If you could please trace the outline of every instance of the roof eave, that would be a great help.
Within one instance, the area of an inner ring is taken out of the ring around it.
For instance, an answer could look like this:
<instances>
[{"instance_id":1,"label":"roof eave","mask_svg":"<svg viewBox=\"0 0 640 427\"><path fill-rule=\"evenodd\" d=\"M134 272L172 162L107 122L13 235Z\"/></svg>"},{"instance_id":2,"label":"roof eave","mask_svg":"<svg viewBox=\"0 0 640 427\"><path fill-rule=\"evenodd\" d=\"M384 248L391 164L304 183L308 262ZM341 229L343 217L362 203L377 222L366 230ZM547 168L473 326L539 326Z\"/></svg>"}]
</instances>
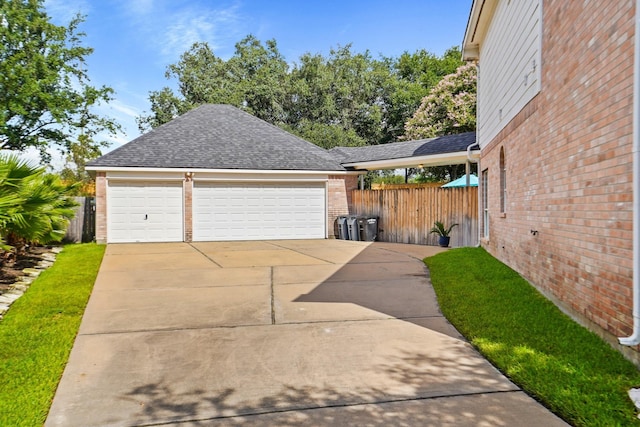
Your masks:
<instances>
[{"instance_id":1,"label":"roof eave","mask_svg":"<svg viewBox=\"0 0 640 427\"><path fill-rule=\"evenodd\" d=\"M182 173L192 173L196 172L203 173L248 174L280 174L303 175L316 174L339 175L347 175L357 173L357 172L346 170L285 170L239 169L213 169L191 168L165 168L143 167L128 167L106 166L86 166L86 170L90 172L133 172Z\"/></svg>"},{"instance_id":2,"label":"roof eave","mask_svg":"<svg viewBox=\"0 0 640 427\"><path fill-rule=\"evenodd\" d=\"M468 61L475 61L479 60L479 56L480 46L488 29L491 19L497 4L497 0L473 0L473 1L462 45L462 59Z\"/></svg>"},{"instance_id":3,"label":"roof eave","mask_svg":"<svg viewBox=\"0 0 640 427\"><path fill-rule=\"evenodd\" d=\"M468 160L466 151L446 153L433 155L417 156L408 157L393 159L377 160L357 162L343 163L343 166L352 168L356 170L368 170L395 169L422 166L422 167L441 166L455 164L465 164ZM472 150L474 157L479 154L479 150Z\"/></svg>"}]
</instances>

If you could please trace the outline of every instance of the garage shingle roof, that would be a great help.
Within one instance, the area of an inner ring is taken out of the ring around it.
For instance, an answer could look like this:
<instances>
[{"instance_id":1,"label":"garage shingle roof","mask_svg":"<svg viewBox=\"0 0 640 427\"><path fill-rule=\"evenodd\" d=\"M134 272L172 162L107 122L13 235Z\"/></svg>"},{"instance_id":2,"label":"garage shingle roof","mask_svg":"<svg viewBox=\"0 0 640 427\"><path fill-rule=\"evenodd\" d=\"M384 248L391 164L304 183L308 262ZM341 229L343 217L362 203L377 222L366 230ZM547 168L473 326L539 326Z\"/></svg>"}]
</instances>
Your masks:
<instances>
[{"instance_id":1,"label":"garage shingle roof","mask_svg":"<svg viewBox=\"0 0 640 427\"><path fill-rule=\"evenodd\" d=\"M468 146L476 142L476 137L475 132L461 133L463 134L449 135L427 139L399 142L368 146L358 147L335 147L329 151L341 164L347 164L406 158L451 153L466 151Z\"/></svg>"},{"instance_id":2,"label":"garage shingle roof","mask_svg":"<svg viewBox=\"0 0 640 427\"><path fill-rule=\"evenodd\" d=\"M128 167L216 169L282 170L306 170L345 171L339 161L327 151L230 105L205 104L143 135L99 158L87 164L91 167Z\"/></svg>"}]
</instances>

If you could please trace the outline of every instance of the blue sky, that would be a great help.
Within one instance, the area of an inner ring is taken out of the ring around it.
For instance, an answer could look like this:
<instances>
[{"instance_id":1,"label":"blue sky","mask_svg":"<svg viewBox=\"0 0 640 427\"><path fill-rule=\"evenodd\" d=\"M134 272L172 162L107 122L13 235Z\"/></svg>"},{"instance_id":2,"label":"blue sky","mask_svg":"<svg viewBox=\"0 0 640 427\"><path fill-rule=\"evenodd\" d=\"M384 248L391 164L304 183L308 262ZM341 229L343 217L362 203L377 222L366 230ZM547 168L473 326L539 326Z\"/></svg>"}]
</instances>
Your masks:
<instances>
[{"instance_id":1,"label":"blue sky","mask_svg":"<svg viewBox=\"0 0 640 427\"><path fill-rule=\"evenodd\" d=\"M45 0L46 10L57 25L66 24L78 12L87 16L80 29L86 33L84 44L95 49L88 59L88 70L92 85L109 85L116 91L115 100L99 111L114 118L123 126L124 132L112 141L112 149L140 135L134 118L149 110L148 93L166 86L174 87L175 83L166 79L164 75L167 65L175 62L194 42L207 41L217 55L225 60L233 54L235 43L251 33L261 40L276 39L280 51L291 64L306 52L327 54L330 49L352 43L354 52L370 51L372 55L397 56L406 51L413 52L421 48L440 55L447 49L462 42L472 0L433 0L413 1L397 0L337 1L229 0Z\"/></svg>"}]
</instances>

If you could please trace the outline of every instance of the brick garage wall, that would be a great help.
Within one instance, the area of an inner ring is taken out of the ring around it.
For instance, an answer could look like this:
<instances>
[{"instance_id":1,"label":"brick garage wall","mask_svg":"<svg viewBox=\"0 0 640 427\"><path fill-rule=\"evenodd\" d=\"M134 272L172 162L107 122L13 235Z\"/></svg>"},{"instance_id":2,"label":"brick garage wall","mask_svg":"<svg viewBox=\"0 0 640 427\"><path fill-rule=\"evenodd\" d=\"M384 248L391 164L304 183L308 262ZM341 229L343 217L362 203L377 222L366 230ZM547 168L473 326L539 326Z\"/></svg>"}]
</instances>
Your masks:
<instances>
[{"instance_id":1,"label":"brick garage wall","mask_svg":"<svg viewBox=\"0 0 640 427\"><path fill-rule=\"evenodd\" d=\"M327 217L328 237L333 238L337 236L337 230L335 230L335 221L338 216L347 215L352 211L351 191L358 189L358 175L330 175L328 179L327 193L328 202Z\"/></svg>"},{"instance_id":2,"label":"brick garage wall","mask_svg":"<svg viewBox=\"0 0 640 427\"><path fill-rule=\"evenodd\" d=\"M568 312L614 344L616 336L627 336L632 330L632 127L634 8L632 0L606 0L595 2L553 1L543 1L542 90L482 152L481 169L489 171L489 197L490 235L482 243L492 254L515 269ZM508 195L505 214L500 213L500 181L499 162L501 147L505 150ZM638 361L638 354L626 353Z\"/></svg>"},{"instance_id":3,"label":"brick garage wall","mask_svg":"<svg viewBox=\"0 0 640 427\"><path fill-rule=\"evenodd\" d=\"M193 238L193 177L192 173L185 173L183 184L184 206L184 221L183 225L184 233L184 242L192 242Z\"/></svg>"},{"instance_id":4,"label":"brick garage wall","mask_svg":"<svg viewBox=\"0 0 640 427\"><path fill-rule=\"evenodd\" d=\"M106 172L96 172L96 242L102 244L106 243L107 235L107 203L106 199L107 185Z\"/></svg>"}]
</instances>

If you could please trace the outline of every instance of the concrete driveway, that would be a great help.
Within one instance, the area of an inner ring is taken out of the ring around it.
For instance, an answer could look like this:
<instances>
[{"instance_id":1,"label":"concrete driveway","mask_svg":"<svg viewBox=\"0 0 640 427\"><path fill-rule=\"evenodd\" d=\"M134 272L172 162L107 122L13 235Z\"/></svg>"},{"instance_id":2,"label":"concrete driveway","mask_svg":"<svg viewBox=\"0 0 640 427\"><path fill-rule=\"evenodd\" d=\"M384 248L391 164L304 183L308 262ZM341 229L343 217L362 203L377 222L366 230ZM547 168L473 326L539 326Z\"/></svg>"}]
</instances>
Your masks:
<instances>
[{"instance_id":1,"label":"concrete driveway","mask_svg":"<svg viewBox=\"0 0 640 427\"><path fill-rule=\"evenodd\" d=\"M438 247L331 240L109 245L67 366L45 426L139 426L162 425L201 426L235 425L284 426L355 425L450 426L565 425L506 379L463 340L441 315L421 259L439 251Z\"/></svg>"}]
</instances>

